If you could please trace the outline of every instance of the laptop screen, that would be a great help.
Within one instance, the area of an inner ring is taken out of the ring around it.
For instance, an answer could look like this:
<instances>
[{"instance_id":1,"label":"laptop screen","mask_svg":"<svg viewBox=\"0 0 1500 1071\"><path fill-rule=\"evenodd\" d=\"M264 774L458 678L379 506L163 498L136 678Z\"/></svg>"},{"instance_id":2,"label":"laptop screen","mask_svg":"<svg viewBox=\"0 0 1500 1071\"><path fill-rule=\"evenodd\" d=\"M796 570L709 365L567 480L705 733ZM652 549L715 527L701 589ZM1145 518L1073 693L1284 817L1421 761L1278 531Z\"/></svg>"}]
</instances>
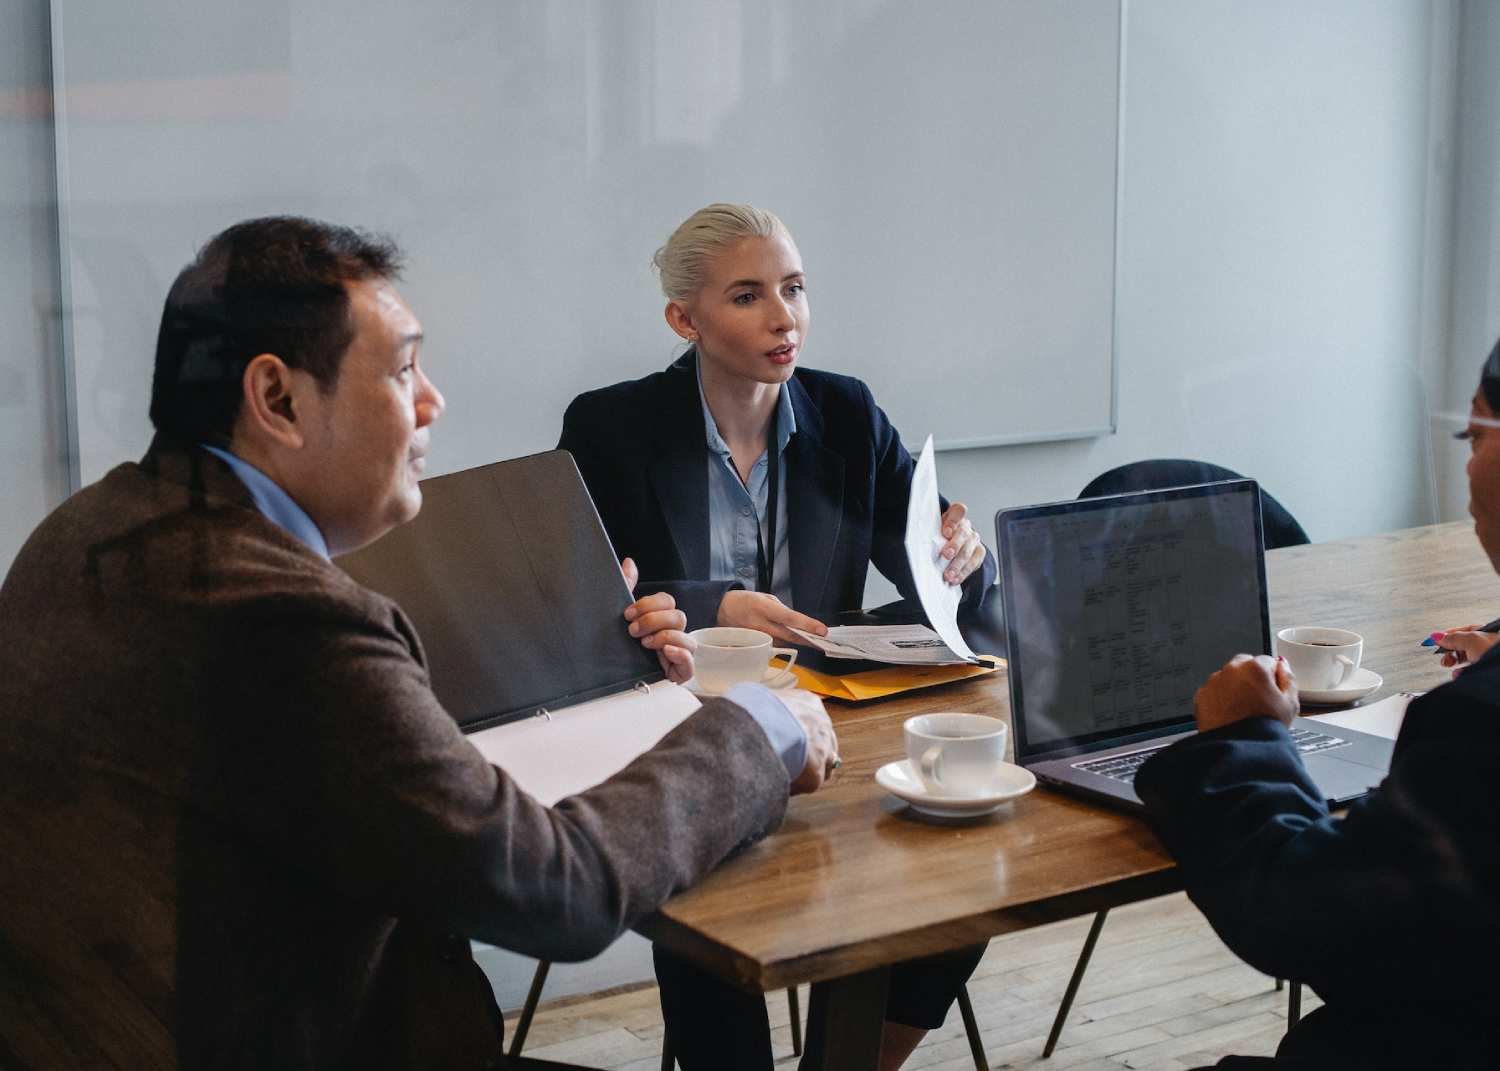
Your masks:
<instances>
[{"instance_id":1,"label":"laptop screen","mask_svg":"<svg viewBox=\"0 0 1500 1071\"><path fill-rule=\"evenodd\" d=\"M1191 727L1194 693L1210 674L1237 652L1264 653L1270 649L1259 490L1253 481L1240 480L1001 511L996 517L1017 759L1062 756L1092 747L1128 743Z\"/></svg>"}]
</instances>

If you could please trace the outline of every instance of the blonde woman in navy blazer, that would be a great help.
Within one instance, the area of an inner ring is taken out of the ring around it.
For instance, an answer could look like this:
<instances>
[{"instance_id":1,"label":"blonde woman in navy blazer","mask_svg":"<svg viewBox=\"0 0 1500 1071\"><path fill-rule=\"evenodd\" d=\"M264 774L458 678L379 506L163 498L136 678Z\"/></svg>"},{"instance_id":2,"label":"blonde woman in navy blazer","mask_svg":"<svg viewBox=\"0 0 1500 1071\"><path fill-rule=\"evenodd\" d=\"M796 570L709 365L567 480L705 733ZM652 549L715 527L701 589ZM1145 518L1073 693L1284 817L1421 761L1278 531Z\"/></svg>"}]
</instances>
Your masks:
<instances>
[{"instance_id":1,"label":"blonde woman in navy blazer","mask_svg":"<svg viewBox=\"0 0 1500 1071\"><path fill-rule=\"evenodd\" d=\"M913 460L865 385L855 378L798 367L810 319L802 261L787 228L771 213L746 205L714 204L685 220L654 259L667 294L666 321L691 347L665 371L581 395L568 407L559 446L573 452L617 552L634 558L640 577L638 593L669 591L693 628L717 624L751 627L797 643L792 626L821 634L836 613L860 607L871 561L908 598L916 593L903 548ZM656 960L663 1008L677 1059L683 1068L770 1068L771 1050L765 1003L657 949ZM938 1027L984 951L982 945L893 967L881 1068L898 1068L929 1029ZM947 580L963 587L963 605L975 608L995 579L995 564L959 503L942 503Z\"/></svg>"}]
</instances>

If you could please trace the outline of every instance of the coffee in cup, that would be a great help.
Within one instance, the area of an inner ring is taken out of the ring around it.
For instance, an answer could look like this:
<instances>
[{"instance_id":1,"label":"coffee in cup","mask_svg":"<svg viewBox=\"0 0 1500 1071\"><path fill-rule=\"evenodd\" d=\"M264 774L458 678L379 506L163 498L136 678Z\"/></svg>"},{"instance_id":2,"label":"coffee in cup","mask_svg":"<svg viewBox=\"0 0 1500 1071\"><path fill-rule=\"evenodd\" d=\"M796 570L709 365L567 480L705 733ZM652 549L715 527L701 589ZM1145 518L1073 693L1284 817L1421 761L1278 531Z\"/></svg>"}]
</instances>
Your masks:
<instances>
[{"instance_id":1,"label":"coffee in cup","mask_svg":"<svg viewBox=\"0 0 1500 1071\"><path fill-rule=\"evenodd\" d=\"M1008 730L1007 723L997 718L967 713L933 713L910 718L903 725L907 755L913 771L933 794L951 796L977 796L988 790L1004 761Z\"/></svg>"},{"instance_id":2,"label":"coffee in cup","mask_svg":"<svg viewBox=\"0 0 1500 1071\"><path fill-rule=\"evenodd\" d=\"M1287 661L1299 688L1312 691L1323 691L1336 689L1346 684L1361 665L1363 639L1359 634L1343 629L1309 626L1281 628L1276 635L1276 653Z\"/></svg>"},{"instance_id":3,"label":"coffee in cup","mask_svg":"<svg viewBox=\"0 0 1500 1071\"><path fill-rule=\"evenodd\" d=\"M755 629L732 627L708 627L690 632L697 645L694 655L695 673L694 680L704 692L723 693L736 684L747 682L768 682L777 678L795 663L798 652L792 648L772 647L772 637ZM769 664L773 657L786 658L785 666L773 669Z\"/></svg>"}]
</instances>

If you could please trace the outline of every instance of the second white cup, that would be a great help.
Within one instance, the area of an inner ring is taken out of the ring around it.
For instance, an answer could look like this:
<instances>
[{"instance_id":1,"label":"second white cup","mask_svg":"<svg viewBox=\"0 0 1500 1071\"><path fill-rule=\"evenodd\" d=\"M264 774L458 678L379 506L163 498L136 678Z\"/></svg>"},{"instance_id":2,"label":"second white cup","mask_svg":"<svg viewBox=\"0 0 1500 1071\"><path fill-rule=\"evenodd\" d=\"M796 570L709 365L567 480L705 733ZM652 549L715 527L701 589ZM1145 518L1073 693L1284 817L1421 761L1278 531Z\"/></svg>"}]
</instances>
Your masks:
<instances>
[{"instance_id":1,"label":"second white cup","mask_svg":"<svg viewBox=\"0 0 1500 1071\"><path fill-rule=\"evenodd\" d=\"M907 755L912 768L931 792L949 796L973 796L982 794L990 786L1004 761L1008 730L1005 721L986 716L967 713L933 713L910 718L903 725Z\"/></svg>"},{"instance_id":2,"label":"second white cup","mask_svg":"<svg viewBox=\"0 0 1500 1071\"><path fill-rule=\"evenodd\" d=\"M1336 689L1345 684L1360 666L1363 640L1360 634L1343 629L1311 626L1282 628L1276 635L1276 653L1285 659L1296 679L1299 689L1322 691Z\"/></svg>"},{"instance_id":3,"label":"second white cup","mask_svg":"<svg viewBox=\"0 0 1500 1071\"><path fill-rule=\"evenodd\" d=\"M752 629L733 627L711 627L695 630L689 634L698 642L694 655L696 683L706 692L721 693L741 682L761 682L773 680L795 663L798 652L792 648L772 647L772 639L768 634ZM783 657L787 659L785 666L773 669L769 664L772 657Z\"/></svg>"}]
</instances>

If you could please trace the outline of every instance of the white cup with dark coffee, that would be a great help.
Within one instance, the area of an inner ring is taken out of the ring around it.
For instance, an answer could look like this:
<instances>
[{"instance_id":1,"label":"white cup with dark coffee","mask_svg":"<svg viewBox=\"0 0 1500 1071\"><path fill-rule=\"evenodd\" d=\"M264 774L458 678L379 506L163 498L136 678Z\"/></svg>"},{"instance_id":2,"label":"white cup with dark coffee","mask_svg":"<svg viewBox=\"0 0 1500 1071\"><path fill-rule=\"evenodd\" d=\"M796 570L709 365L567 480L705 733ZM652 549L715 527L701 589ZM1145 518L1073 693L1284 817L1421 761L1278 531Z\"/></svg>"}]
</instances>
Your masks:
<instances>
[{"instance_id":1,"label":"white cup with dark coffee","mask_svg":"<svg viewBox=\"0 0 1500 1071\"><path fill-rule=\"evenodd\" d=\"M1280 629L1276 635L1275 652L1287 662L1299 688L1311 691L1328 691L1337 689L1349 682L1361 665L1363 640L1360 634L1343 629L1313 626L1297 626Z\"/></svg>"},{"instance_id":2,"label":"white cup with dark coffee","mask_svg":"<svg viewBox=\"0 0 1500 1071\"><path fill-rule=\"evenodd\" d=\"M932 713L907 719L903 726L907 756L913 772L933 794L959 797L983 794L993 783L1005 759L1008 725L1000 719L968 713Z\"/></svg>"},{"instance_id":3,"label":"white cup with dark coffee","mask_svg":"<svg viewBox=\"0 0 1500 1071\"><path fill-rule=\"evenodd\" d=\"M753 629L734 627L707 627L689 633L697 644L694 654L694 683L703 692L721 694L737 684L746 682L763 683L775 686L789 684L793 678L788 671L796 661L797 651L792 648L774 647L768 634ZM770 665L771 659L786 658L785 666L775 667Z\"/></svg>"}]
</instances>

